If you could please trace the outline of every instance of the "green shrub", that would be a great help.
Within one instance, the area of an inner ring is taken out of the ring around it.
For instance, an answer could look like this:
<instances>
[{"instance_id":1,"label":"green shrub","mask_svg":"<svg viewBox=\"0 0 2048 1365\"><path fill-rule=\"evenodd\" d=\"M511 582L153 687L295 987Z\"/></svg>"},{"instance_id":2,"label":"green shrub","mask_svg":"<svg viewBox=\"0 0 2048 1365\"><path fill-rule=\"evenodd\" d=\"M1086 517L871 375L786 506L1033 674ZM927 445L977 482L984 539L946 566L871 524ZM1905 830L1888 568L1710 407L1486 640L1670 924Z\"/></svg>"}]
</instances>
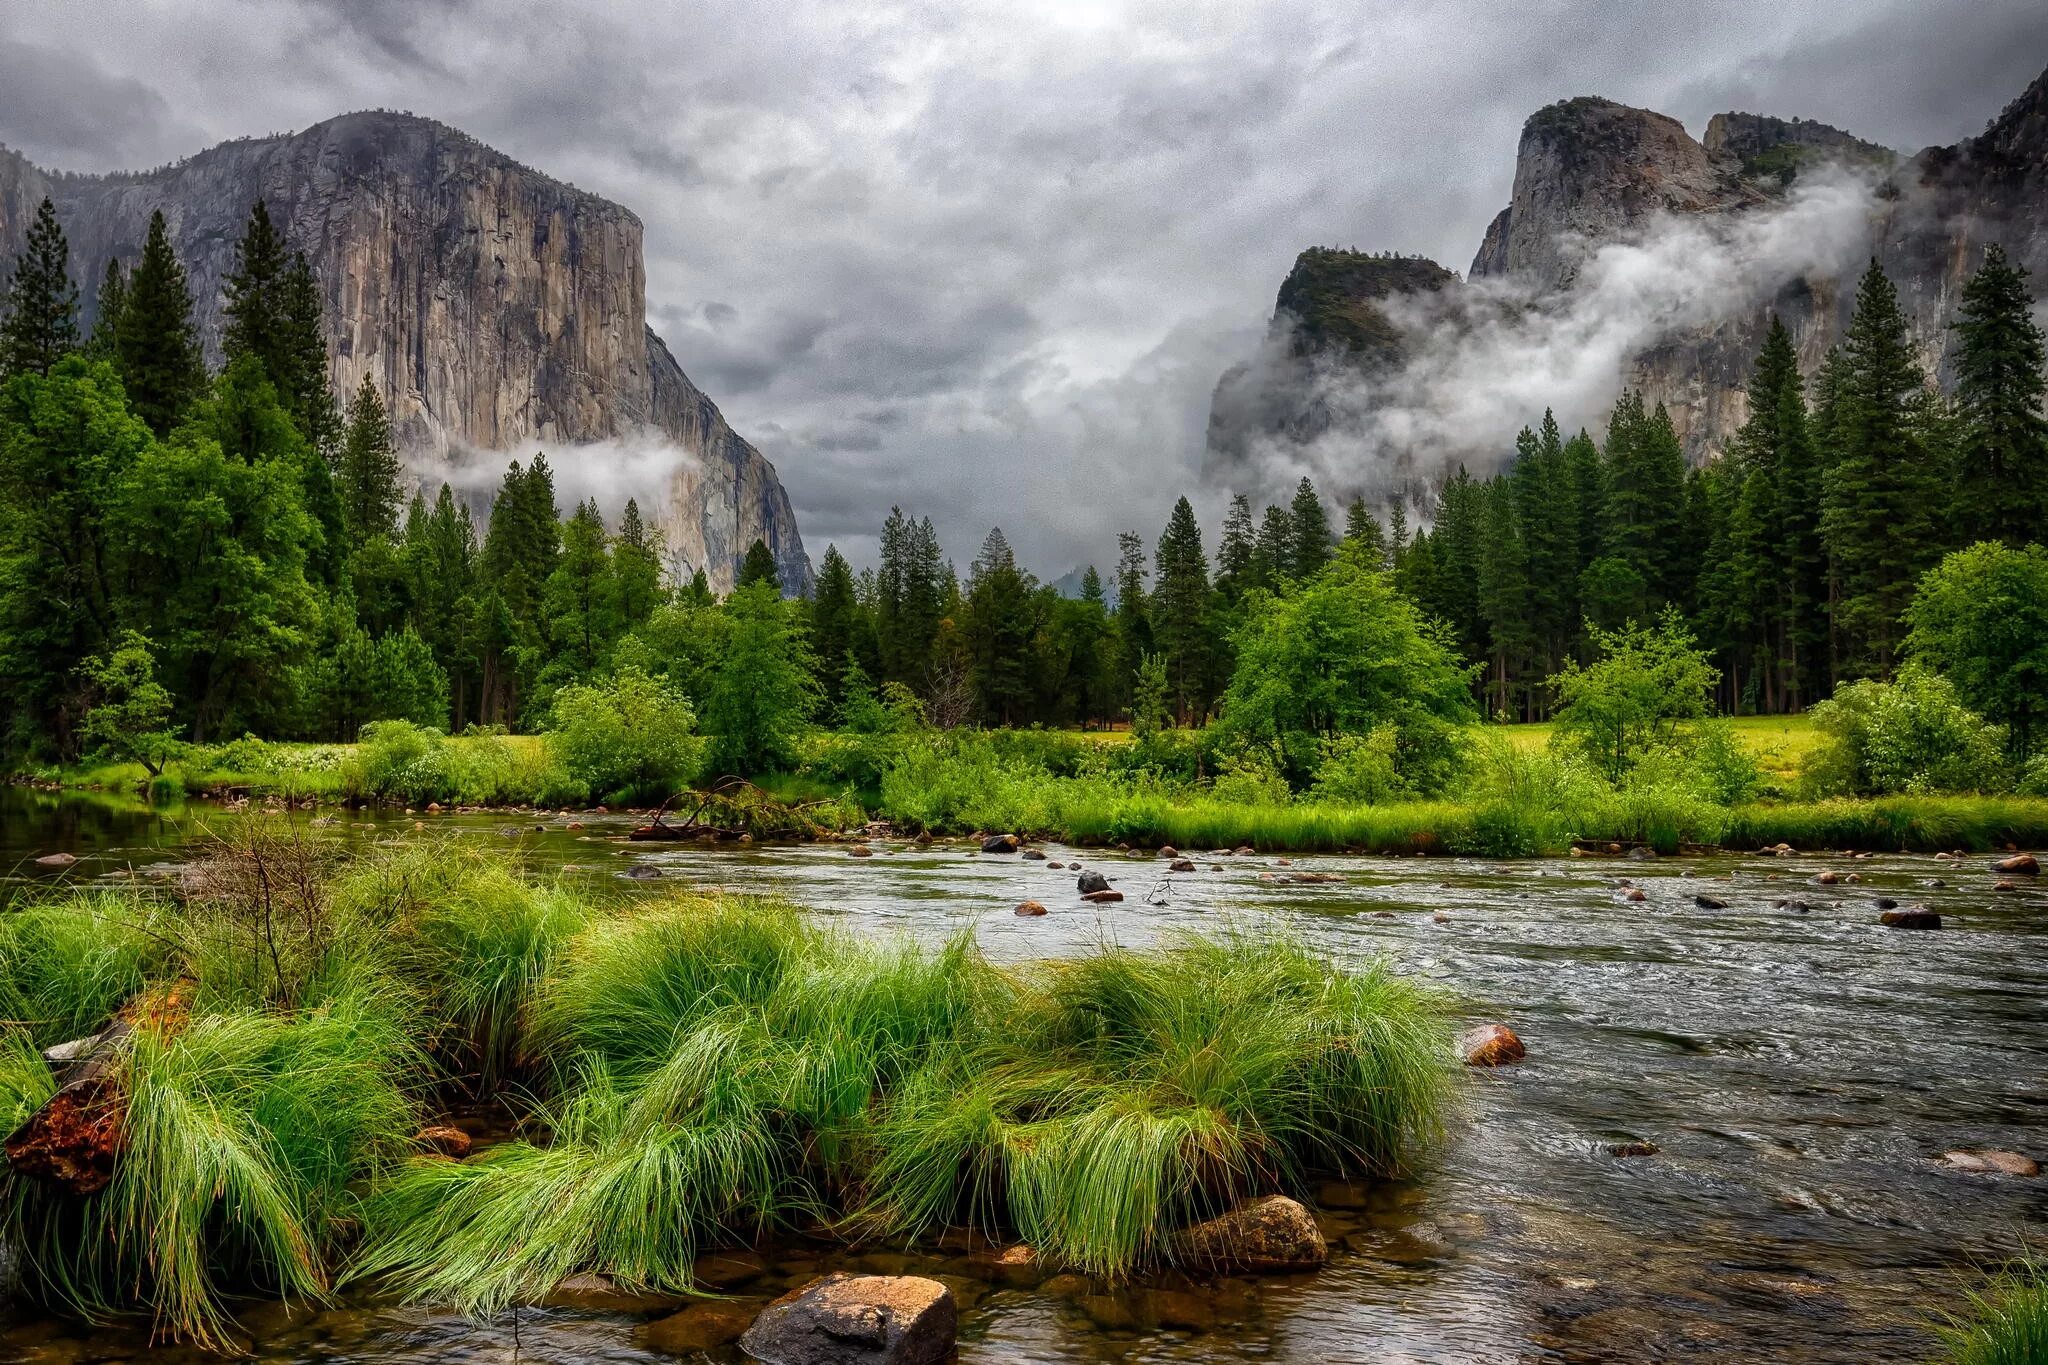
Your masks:
<instances>
[{"instance_id":1,"label":"green shrub","mask_svg":"<svg viewBox=\"0 0 2048 1365\"><path fill-rule=\"evenodd\" d=\"M1894 682L1862 681L1844 686L1811 711L1813 724L1823 737L1802 766L1802 781L1811 793L1823 796L1995 792L2013 785L2003 757L2004 733L1962 706L1953 686L1940 676L1909 664Z\"/></svg>"},{"instance_id":2,"label":"green shrub","mask_svg":"<svg viewBox=\"0 0 2048 1365\"><path fill-rule=\"evenodd\" d=\"M169 958L166 919L156 902L133 894L96 891L73 893L62 898L0 915L0 1017L43 1047L99 1031Z\"/></svg>"},{"instance_id":3,"label":"green shrub","mask_svg":"<svg viewBox=\"0 0 2048 1365\"><path fill-rule=\"evenodd\" d=\"M547 741L570 778L605 800L657 802L669 798L695 775L702 761L703 742L694 734L695 718L687 700L668 683L629 667L599 683L567 685L553 699L554 730Z\"/></svg>"},{"instance_id":4,"label":"green shrub","mask_svg":"<svg viewBox=\"0 0 2048 1365\"><path fill-rule=\"evenodd\" d=\"M1324 742L1322 760L1318 767L1313 792L1318 799L1353 804L1376 804L1412 798L1417 794L1397 769L1398 731L1391 725L1380 725L1366 735L1341 736Z\"/></svg>"}]
</instances>

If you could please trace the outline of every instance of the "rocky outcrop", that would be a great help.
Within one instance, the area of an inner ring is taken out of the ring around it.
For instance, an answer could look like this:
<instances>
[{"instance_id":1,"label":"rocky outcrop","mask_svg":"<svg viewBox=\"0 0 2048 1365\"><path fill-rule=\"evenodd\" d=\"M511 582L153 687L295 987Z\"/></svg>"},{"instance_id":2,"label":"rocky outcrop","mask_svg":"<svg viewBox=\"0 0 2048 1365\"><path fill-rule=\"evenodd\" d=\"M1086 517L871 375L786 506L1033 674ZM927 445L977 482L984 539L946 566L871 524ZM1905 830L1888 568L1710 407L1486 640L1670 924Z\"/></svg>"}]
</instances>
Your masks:
<instances>
[{"instance_id":1,"label":"rocky outcrop","mask_svg":"<svg viewBox=\"0 0 2048 1365\"><path fill-rule=\"evenodd\" d=\"M1271 345L1219 381L1210 421L1210 470L1252 466L1246 454L1258 440L1300 447L1319 440L1325 467L1344 446L1323 438L1356 430L1360 451L1382 450L1399 438L1370 440L1379 413L1371 384L1337 388L1353 405L1332 410L1331 386L1303 380L1345 365L1355 373L1398 366L1427 337L1453 336L1467 306L1483 309L1503 290L1522 307L1547 308L1569 300L1590 254L1665 217L1745 215L1781 204L1802 178L1835 164L1872 183L1865 250L1847 251L1839 268L1753 281L1761 298L1713 322L1653 337L1625 360L1613 384L1640 386L1649 402L1664 402L1693 460L1713 459L1747 416L1748 371L1773 313L1785 320L1809 375L1847 327L1858 273L1874 254L1897 286L1924 365L1948 381L1952 322L1963 284L1994 241L2041 280L2048 279L2048 72L2042 75L1977 137L1907 157L1821 123L1746 113L1717 114L1697 141L1669 116L1587 96L1548 106L1527 120L1518 147L1511 201L1488 225L1468 273L1486 288L1467 292L1448 275L1433 290L1453 306L1416 310L1361 352L1328 344L1308 347L1320 369L1302 363L1297 345L1279 362ZM1345 306L1387 319L1382 282L1363 277L1337 285ZM1508 432L1490 433L1487 447L1443 453L1490 469ZM1417 469L1418 483L1444 471Z\"/></svg>"},{"instance_id":2,"label":"rocky outcrop","mask_svg":"<svg viewBox=\"0 0 2048 1365\"><path fill-rule=\"evenodd\" d=\"M957 1327L957 1306L947 1285L926 1277L831 1274L818 1278L769 1304L740 1338L740 1347L749 1357L769 1365L936 1365L953 1357Z\"/></svg>"},{"instance_id":3,"label":"rocky outcrop","mask_svg":"<svg viewBox=\"0 0 2048 1365\"><path fill-rule=\"evenodd\" d=\"M703 568L714 587L729 587L747 547L758 537L774 551L786 589L805 587L811 573L786 495L771 464L731 429L647 325L641 224L631 211L524 166L447 125L409 115L375 112L346 114L295 134L229 142L154 171L104 176L47 175L11 153L0 155L0 257L18 250L28 216L44 193L55 199L88 302L107 258L137 259L152 211L161 207L195 295L197 319L210 361L219 359L224 279L251 202L262 197L290 245L307 253L323 288L335 386L345 396L367 376L381 388L408 456L437 459L470 451L547 452L558 470L581 458L615 458L617 448L670 447L676 454L664 487L648 489L676 571Z\"/></svg>"}]
</instances>

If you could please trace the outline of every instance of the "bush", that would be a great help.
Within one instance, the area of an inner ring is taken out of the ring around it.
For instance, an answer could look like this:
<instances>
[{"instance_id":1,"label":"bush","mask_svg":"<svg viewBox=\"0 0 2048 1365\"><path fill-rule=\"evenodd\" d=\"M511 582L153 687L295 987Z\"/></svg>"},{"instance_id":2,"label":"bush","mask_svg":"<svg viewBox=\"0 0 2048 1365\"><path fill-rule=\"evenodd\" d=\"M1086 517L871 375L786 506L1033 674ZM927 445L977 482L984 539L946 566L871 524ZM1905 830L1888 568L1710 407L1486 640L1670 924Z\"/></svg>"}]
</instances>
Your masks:
<instances>
[{"instance_id":1,"label":"bush","mask_svg":"<svg viewBox=\"0 0 2048 1365\"><path fill-rule=\"evenodd\" d=\"M1677 744L1685 723L1708 716L1708 698L1719 677L1673 608L1651 630L1631 624L1610 633L1588 622L1588 633L1600 657L1585 667L1570 659L1548 682L1558 700L1552 744L1583 756L1611 781L1618 781L1649 749Z\"/></svg>"},{"instance_id":2,"label":"bush","mask_svg":"<svg viewBox=\"0 0 2048 1365\"><path fill-rule=\"evenodd\" d=\"M1363 736L1343 736L1325 741L1313 791L1317 799L1352 804L1374 804L1411 798L1417 793L1397 772L1396 759L1399 735L1391 725L1382 725Z\"/></svg>"},{"instance_id":3,"label":"bush","mask_svg":"<svg viewBox=\"0 0 2048 1365\"><path fill-rule=\"evenodd\" d=\"M1963 706L1952 683L1916 665L1908 665L1894 682L1862 681L1839 688L1834 697L1815 706L1810 716L1823 737L1802 766L1802 780L1810 792L1822 796L1997 792L2012 785L2003 761L2004 733Z\"/></svg>"},{"instance_id":4,"label":"bush","mask_svg":"<svg viewBox=\"0 0 2048 1365\"><path fill-rule=\"evenodd\" d=\"M687 700L668 683L628 666L601 683L568 685L556 693L553 703L554 729L547 742L570 778L601 798L624 802L666 800L698 772L704 744L695 734L695 717Z\"/></svg>"}]
</instances>

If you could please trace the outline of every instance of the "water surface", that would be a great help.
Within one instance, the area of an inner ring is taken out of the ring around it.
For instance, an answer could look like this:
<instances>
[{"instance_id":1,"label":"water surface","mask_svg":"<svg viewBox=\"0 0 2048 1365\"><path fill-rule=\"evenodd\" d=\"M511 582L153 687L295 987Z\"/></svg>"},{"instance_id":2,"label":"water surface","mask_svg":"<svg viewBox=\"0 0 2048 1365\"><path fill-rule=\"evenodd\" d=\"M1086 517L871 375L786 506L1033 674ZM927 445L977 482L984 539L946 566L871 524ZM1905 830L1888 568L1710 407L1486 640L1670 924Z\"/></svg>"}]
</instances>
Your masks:
<instances>
[{"instance_id":1,"label":"water surface","mask_svg":"<svg viewBox=\"0 0 2048 1365\"><path fill-rule=\"evenodd\" d=\"M1825 856L1519 861L1197 855L1200 872L1172 874L1159 859L1042 845L1050 860L1103 869L1128 899L1102 908L1078 900L1070 867L882 838L866 860L833 845L669 848L624 843L629 817L524 813L410 817L341 815L335 837L363 841L455 833L612 886L635 863L664 873L635 887L714 886L776 893L855 926L937 940L971 926L991 957L1012 961L1232 924L1284 929L1347 962L1381 957L1457 992L1471 1018L1510 1022L1530 1048L1524 1065L1471 1075L1465 1122L1412 1181L1325 1193L1335 1254L1321 1273L1263 1281L1126 1288L987 1284L958 1256L792 1245L728 1267L730 1292L752 1301L837 1266L945 1274L963 1300L963 1362L1913 1361L1931 1354L1930 1312L1957 1307L1980 1273L2048 1232L2048 1182L1956 1173L1935 1160L1949 1148L2005 1148L2048 1158L2048 894L1994 892L1987 859ZM370 1301L314 1312L260 1308L251 1318L256 1358L272 1361L673 1361L646 1346L643 1314L528 1309L487 1326ZM185 856L202 829L234 816L195 806L166 817L125 803L0 792L0 868L12 882L114 877ZM141 1358L146 1337L29 1317L0 1336L0 1356L50 1362ZM1929 904L1945 918L1935 934L1880 927L1876 896ZM1299 885L1283 879L1305 869L1342 874L1340 884ZM80 860L57 874L31 860L59 849ZM1618 1158L1609 1143L1654 1142L1656 1156ZM1051 908L1042 919L1010 914L1027 897ZM1829 869L1863 880L1830 888L1811 879ZM1646 891L1642 904L1622 900L1621 878Z\"/></svg>"}]
</instances>

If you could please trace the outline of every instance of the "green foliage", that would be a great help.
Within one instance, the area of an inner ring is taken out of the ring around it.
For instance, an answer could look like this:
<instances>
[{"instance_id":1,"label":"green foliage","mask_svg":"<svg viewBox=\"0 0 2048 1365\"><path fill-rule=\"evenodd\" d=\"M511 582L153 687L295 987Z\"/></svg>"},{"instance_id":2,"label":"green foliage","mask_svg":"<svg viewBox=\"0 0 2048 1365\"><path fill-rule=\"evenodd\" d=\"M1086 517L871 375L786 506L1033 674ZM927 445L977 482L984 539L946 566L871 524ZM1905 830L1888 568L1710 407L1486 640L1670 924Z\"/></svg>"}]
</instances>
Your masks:
<instances>
[{"instance_id":1,"label":"green foliage","mask_svg":"<svg viewBox=\"0 0 2048 1365\"><path fill-rule=\"evenodd\" d=\"M2013 757L2023 760L2033 751L2038 719L2048 712L2048 551L2035 543L2018 550L1987 540L1951 554L1923 578L1908 614L1907 649L1913 658L1949 679L1963 703L2006 729Z\"/></svg>"},{"instance_id":2,"label":"green foliage","mask_svg":"<svg viewBox=\"0 0 2048 1365\"><path fill-rule=\"evenodd\" d=\"M156 679L150 641L132 631L125 631L107 654L88 660L81 669L93 690L93 703L80 724L80 739L141 762L152 779L161 775L165 763L178 751L177 728L171 725L172 697Z\"/></svg>"},{"instance_id":3,"label":"green foliage","mask_svg":"<svg viewBox=\"0 0 2048 1365\"><path fill-rule=\"evenodd\" d=\"M1148 653L1140 657L1132 690L1131 711L1131 733L1141 743L1157 736L1171 720L1170 684L1166 659L1158 653Z\"/></svg>"},{"instance_id":4,"label":"green foliage","mask_svg":"<svg viewBox=\"0 0 2048 1365\"><path fill-rule=\"evenodd\" d=\"M26 235L23 251L16 261L0 321L0 379L23 374L47 375L60 359L78 349L78 294L69 272L69 247L50 199L42 199Z\"/></svg>"},{"instance_id":5,"label":"green foliage","mask_svg":"<svg viewBox=\"0 0 2048 1365\"><path fill-rule=\"evenodd\" d=\"M1654 629L1630 624L1610 633L1588 623L1588 633L1599 657L1585 667L1571 659L1549 682L1559 701L1554 742L1586 758L1612 781L1622 779L1651 748L1676 744L1685 723L1707 716L1709 695L1719 676L1675 611L1667 610Z\"/></svg>"},{"instance_id":6,"label":"green foliage","mask_svg":"<svg viewBox=\"0 0 2048 1365\"><path fill-rule=\"evenodd\" d=\"M400 465L382 398L373 380L367 374L349 406L335 471L343 525L352 545L374 536L392 536L398 529L398 516L403 499Z\"/></svg>"},{"instance_id":7,"label":"green foliage","mask_svg":"<svg viewBox=\"0 0 2048 1365\"><path fill-rule=\"evenodd\" d=\"M804 638L799 605L784 602L773 584L763 583L735 591L724 604L726 627L722 649L698 708L704 727L713 738L711 762L720 770L745 775L792 763L819 696L815 661Z\"/></svg>"},{"instance_id":8,"label":"green foliage","mask_svg":"<svg viewBox=\"0 0 2048 1365\"><path fill-rule=\"evenodd\" d=\"M0 915L0 1017L10 1021L4 1028L21 1029L39 1048L98 1032L168 959L162 916L151 902L119 894L82 891Z\"/></svg>"},{"instance_id":9,"label":"green foliage","mask_svg":"<svg viewBox=\"0 0 2048 1365\"><path fill-rule=\"evenodd\" d=\"M110 320L103 315L100 326L111 327L111 356L119 371L131 408L159 438L169 434L206 389L206 377L186 274L170 247L166 222L160 210L153 212L143 252L124 290L119 313Z\"/></svg>"},{"instance_id":10,"label":"green foliage","mask_svg":"<svg viewBox=\"0 0 2048 1365\"><path fill-rule=\"evenodd\" d=\"M779 572L772 553L762 540L756 539L749 547L741 563L735 584L736 588L748 588L762 583L779 589Z\"/></svg>"},{"instance_id":11,"label":"green foliage","mask_svg":"<svg viewBox=\"0 0 2048 1365\"><path fill-rule=\"evenodd\" d=\"M1375 804L1412 798L1418 794L1398 771L1399 733L1391 724L1381 724L1366 734L1337 736L1324 742L1321 761L1317 768L1313 792L1318 799L1351 804Z\"/></svg>"},{"instance_id":12,"label":"green foliage","mask_svg":"<svg viewBox=\"0 0 2048 1365\"><path fill-rule=\"evenodd\" d=\"M548 742L569 776L604 800L659 802L669 798L696 773L702 759L703 743L695 734L695 716L687 700L667 683L628 666L600 683L567 685L553 699L554 728Z\"/></svg>"},{"instance_id":13,"label":"green foliage","mask_svg":"<svg viewBox=\"0 0 2048 1365\"><path fill-rule=\"evenodd\" d=\"M1962 539L1990 538L2017 547L2038 539L2048 512L2048 418L2043 411L2044 395L2048 395L2048 353L2027 284L2029 271L2009 261L2001 245L1988 245L1983 263L1965 286L1957 318L1956 395L1963 419L1964 439L1952 519Z\"/></svg>"},{"instance_id":14,"label":"green foliage","mask_svg":"<svg viewBox=\"0 0 2048 1365\"><path fill-rule=\"evenodd\" d=\"M2000 791L2012 783L2003 761L2004 732L1966 708L1949 680L1909 664L1894 682L1864 681L1848 685L1812 710L1813 725L1825 738L1808 756L1801 775L1809 790L1820 795L1873 795Z\"/></svg>"},{"instance_id":15,"label":"green foliage","mask_svg":"<svg viewBox=\"0 0 2048 1365\"><path fill-rule=\"evenodd\" d=\"M1472 715L1463 669L1410 603L1396 594L1387 576L1341 558L1289 596L1253 595L1236 639L1237 663L1223 705L1223 729L1248 743L1268 746L1292 778L1312 772L1324 740L1343 734L1364 734L1384 725L1395 726L1403 769L1420 790L1439 790L1456 766L1456 728Z\"/></svg>"},{"instance_id":16,"label":"green foliage","mask_svg":"<svg viewBox=\"0 0 2048 1365\"><path fill-rule=\"evenodd\" d=\"M1940 1331L1946 1348L1945 1365L2037 1365L2048 1358L2048 1274L2038 1262L2027 1261L1999 1274L1984 1290L1971 1296L1971 1312L1966 1318L1952 1318Z\"/></svg>"}]
</instances>

